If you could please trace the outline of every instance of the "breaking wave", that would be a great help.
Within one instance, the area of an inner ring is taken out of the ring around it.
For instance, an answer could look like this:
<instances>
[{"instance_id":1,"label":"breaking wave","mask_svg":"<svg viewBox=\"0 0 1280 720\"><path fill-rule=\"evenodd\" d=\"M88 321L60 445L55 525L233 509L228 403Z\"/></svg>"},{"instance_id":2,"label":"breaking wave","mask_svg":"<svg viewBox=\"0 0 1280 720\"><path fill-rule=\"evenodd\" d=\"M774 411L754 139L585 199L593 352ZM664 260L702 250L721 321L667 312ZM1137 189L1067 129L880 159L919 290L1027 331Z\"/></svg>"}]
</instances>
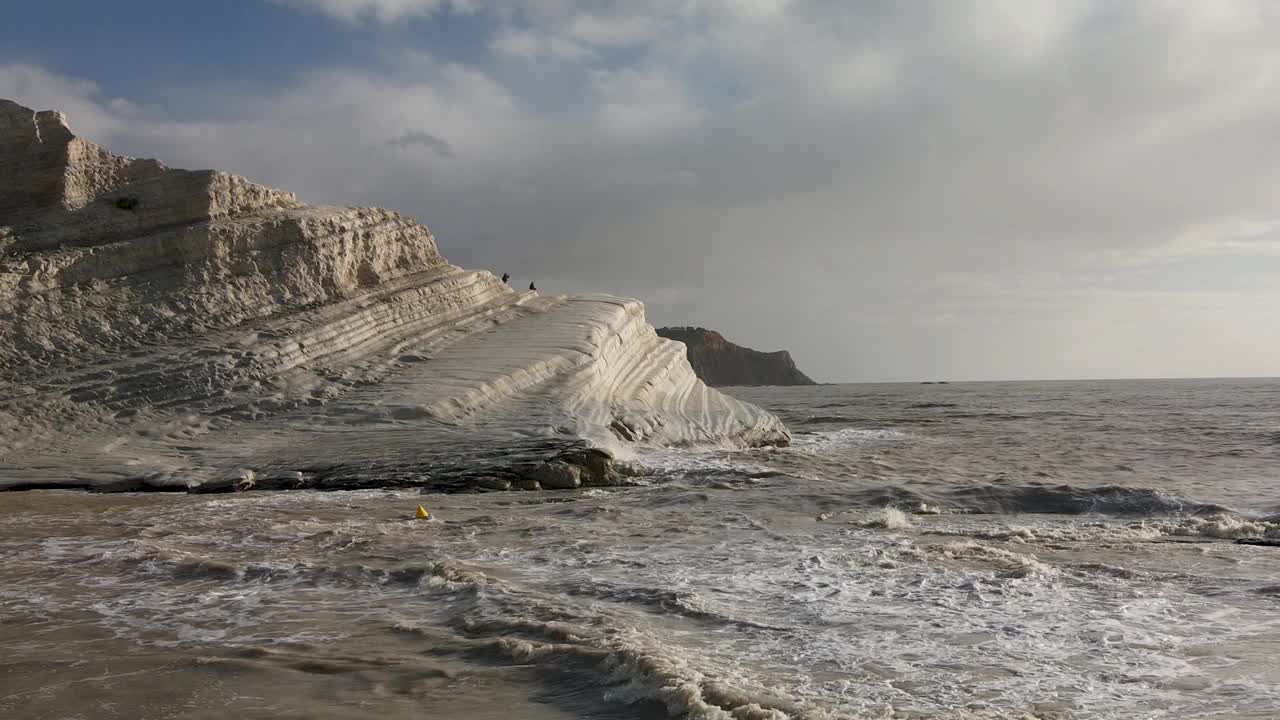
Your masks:
<instances>
[{"instance_id":1,"label":"breaking wave","mask_svg":"<svg viewBox=\"0 0 1280 720\"><path fill-rule=\"evenodd\" d=\"M912 436L907 433L895 430L879 428L874 429L854 428L845 428L840 430L820 432L798 433L793 437L791 449L813 453L826 452L836 449L850 448L874 443L899 442L909 440Z\"/></svg>"},{"instance_id":2,"label":"breaking wave","mask_svg":"<svg viewBox=\"0 0 1280 720\"><path fill-rule=\"evenodd\" d=\"M702 665L686 651L672 648L650 633L634 628L612 628L606 633L518 619L510 621L491 619L470 629L503 635L489 641L488 648L514 662L560 666L566 663L579 665L590 670L592 687L602 688L605 701L628 706L654 703L663 707L669 716L701 720L787 720L791 718L838 718L842 716L806 706L802 701L781 696L762 687L751 687L746 678Z\"/></svg>"},{"instance_id":3,"label":"breaking wave","mask_svg":"<svg viewBox=\"0 0 1280 720\"><path fill-rule=\"evenodd\" d=\"M1208 515L1230 513L1230 509L1215 504L1201 503L1153 489L1113 485L1098 487L1082 487L1065 484L1053 486L1029 484L1017 486L982 485L956 489L946 493L949 500L970 512L991 513L1046 513L1068 515L1100 514L1149 516L1164 515Z\"/></svg>"}]
</instances>

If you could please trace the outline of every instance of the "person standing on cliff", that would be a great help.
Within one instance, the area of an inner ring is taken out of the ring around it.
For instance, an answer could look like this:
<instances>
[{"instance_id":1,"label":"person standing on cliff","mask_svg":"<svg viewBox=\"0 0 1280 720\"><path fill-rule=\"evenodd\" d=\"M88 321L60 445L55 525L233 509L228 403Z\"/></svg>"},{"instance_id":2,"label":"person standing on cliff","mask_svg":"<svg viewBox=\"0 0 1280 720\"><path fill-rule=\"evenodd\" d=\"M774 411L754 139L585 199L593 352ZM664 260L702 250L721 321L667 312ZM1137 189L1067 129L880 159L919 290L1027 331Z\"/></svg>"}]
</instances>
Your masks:
<instances>
[{"instance_id":1,"label":"person standing on cliff","mask_svg":"<svg viewBox=\"0 0 1280 720\"><path fill-rule=\"evenodd\" d=\"M506 284L508 283L510 277L509 273L504 273L502 277L502 281L505 285Z\"/></svg>"}]
</instances>

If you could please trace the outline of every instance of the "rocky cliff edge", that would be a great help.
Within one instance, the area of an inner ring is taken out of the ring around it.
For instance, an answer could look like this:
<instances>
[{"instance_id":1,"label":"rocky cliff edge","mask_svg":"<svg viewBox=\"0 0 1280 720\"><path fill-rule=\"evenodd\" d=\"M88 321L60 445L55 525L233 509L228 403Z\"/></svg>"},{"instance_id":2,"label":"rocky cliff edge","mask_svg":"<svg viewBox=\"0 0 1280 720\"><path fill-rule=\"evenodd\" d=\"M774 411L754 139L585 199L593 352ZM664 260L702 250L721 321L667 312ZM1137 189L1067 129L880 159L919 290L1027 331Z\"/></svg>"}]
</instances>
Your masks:
<instances>
[{"instance_id":1,"label":"rocky cliff edge","mask_svg":"<svg viewBox=\"0 0 1280 720\"><path fill-rule=\"evenodd\" d=\"M657 337L636 300L604 296L546 296L512 290L488 272L459 269L442 258L427 227L394 212L369 208L308 206L289 194L223 172L176 170L156 161L119 157L73 134L64 116L0 100L0 488L81 487L105 490L190 490L417 485L439 489L569 487L618 481L610 455L623 446L712 444L733 447L787 443L787 431L773 415L709 389L694 375L680 344Z\"/></svg>"}]
</instances>

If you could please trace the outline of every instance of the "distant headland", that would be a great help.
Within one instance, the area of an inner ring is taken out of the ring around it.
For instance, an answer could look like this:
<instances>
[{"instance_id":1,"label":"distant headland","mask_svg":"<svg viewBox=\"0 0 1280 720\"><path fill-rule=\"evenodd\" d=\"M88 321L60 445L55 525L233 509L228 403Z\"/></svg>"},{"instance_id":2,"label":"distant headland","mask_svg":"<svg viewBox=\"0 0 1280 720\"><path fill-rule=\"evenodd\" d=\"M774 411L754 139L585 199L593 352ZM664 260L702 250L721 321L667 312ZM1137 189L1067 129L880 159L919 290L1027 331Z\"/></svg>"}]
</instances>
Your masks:
<instances>
[{"instance_id":1,"label":"distant headland","mask_svg":"<svg viewBox=\"0 0 1280 720\"><path fill-rule=\"evenodd\" d=\"M712 386L753 386L770 385L785 386L816 385L817 383L798 369L788 351L764 352L737 345L729 341L719 332L699 327L664 327L657 330L659 336L684 343L688 348L688 359L698 377L705 383Z\"/></svg>"}]
</instances>

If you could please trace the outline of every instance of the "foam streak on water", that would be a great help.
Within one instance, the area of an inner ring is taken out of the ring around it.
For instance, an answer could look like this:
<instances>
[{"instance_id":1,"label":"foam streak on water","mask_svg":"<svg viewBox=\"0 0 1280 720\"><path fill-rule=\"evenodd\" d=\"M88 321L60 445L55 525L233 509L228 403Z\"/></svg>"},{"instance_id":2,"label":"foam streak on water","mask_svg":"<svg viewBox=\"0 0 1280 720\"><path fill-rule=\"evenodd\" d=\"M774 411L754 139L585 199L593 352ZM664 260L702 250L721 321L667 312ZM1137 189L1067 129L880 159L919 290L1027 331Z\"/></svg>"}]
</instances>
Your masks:
<instances>
[{"instance_id":1,"label":"foam streak on water","mask_svg":"<svg viewBox=\"0 0 1280 720\"><path fill-rule=\"evenodd\" d=\"M0 495L0 715L7 717L267 717L660 718L1269 718L1279 716L1280 571L1275 548L1237 544L1234 539L1280 537L1269 488L1255 480L1275 466L1276 391L1260 383L1148 386L903 386L741 391L802 429L793 448L729 453L722 450L645 451L628 460L649 473L646 486L608 491L427 496L398 491L202 496L107 496L44 492ZM411 510L425 500L436 520L414 522Z\"/></svg>"}]
</instances>

